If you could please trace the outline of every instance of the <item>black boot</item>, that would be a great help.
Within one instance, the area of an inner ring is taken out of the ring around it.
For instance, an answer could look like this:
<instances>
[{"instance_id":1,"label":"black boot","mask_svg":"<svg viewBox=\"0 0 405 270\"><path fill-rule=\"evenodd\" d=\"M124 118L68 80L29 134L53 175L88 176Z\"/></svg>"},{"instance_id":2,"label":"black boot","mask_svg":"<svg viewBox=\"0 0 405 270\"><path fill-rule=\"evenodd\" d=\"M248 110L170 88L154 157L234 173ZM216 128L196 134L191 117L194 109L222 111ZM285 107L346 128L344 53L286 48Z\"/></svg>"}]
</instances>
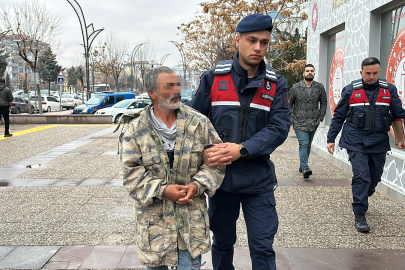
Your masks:
<instances>
[{"instance_id":1,"label":"black boot","mask_svg":"<svg viewBox=\"0 0 405 270\"><path fill-rule=\"evenodd\" d=\"M12 137L13 135L9 133L5 134L4 133L4 137Z\"/></svg>"},{"instance_id":2,"label":"black boot","mask_svg":"<svg viewBox=\"0 0 405 270\"><path fill-rule=\"evenodd\" d=\"M308 179L311 174L312 176L312 170L308 168L309 169L307 169L303 171L303 175L304 179Z\"/></svg>"},{"instance_id":3,"label":"black boot","mask_svg":"<svg viewBox=\"0 0 405 270\"><path fill-rule=\"evenodd\" d=\"M362 232L365 233L370 231L370 227L368 225L366 221L365 214L355 214L355 226L358 232Z\"/></svg>"}]
</instances>

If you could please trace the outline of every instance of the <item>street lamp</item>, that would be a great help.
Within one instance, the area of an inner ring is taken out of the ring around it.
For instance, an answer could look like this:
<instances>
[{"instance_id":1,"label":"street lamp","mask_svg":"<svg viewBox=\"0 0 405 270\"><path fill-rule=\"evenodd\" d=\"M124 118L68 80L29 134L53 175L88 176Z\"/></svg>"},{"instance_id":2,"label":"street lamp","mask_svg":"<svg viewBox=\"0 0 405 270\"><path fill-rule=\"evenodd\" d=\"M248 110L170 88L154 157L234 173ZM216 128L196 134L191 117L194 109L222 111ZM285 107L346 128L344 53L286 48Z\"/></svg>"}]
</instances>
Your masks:
<instances>
[{"instance_id":1,"label":"street lamp","mask_svg":"<svg viewBox=\"0 0 405 270\"><path fill-rule=\"evenodd\" d=\"M88 25L86 25L86 23L84 15L80 5L79 4L76 0L67 0L72 7L76 13L78 17L82 33L84 51L85 51L86 76L87 90L88 92L90 89L89 66L89 58L91 46L94 40L99 33L104 30L104 28L102 29L94 30L94 27L92 23Z\"/></svg>"},{"instance_id":2,"label":"street lamp","mask_svg":"<svg viewBox=\"0 0 405 270\"><path fill-rule=\"evenodd\" d=\"M170 54L170 53L165 55L161 58L160 65L161 66L163 66L163 63L165 60Z\"/></svg>"},{"instance_id":3,"label":"street lamp","mask_svg":"<svg viewBox=\"0 0 405 270\"><path fill-rule=\"evenodd\" d=\"M172 43L176 46L180 53L182 58L183 70L183 74L185 80L186 78L186 72L184 58L184 54L182 48L182 47L178 42L174 41L167 41Z\"/></svg>"},{"instance_id":4,"label":"street lamp","mask_svg":"<svg viewBox=\"0 0 405 270\"><path fill-rule=\"evenodd\" d=\"M132 52L131 57L132 67L133 73L134 71L132 78L132 88L134 93L135 93L134 86L134 78L136 73L136 69L134 68L136 68L134 59L135 57L135 55L142 45L146 44L145 43L141 43L141 44L136 45ZM136 91L138 89L137 84L137 80L135 80L136 87Z\"/></svg>"}]
</instances>

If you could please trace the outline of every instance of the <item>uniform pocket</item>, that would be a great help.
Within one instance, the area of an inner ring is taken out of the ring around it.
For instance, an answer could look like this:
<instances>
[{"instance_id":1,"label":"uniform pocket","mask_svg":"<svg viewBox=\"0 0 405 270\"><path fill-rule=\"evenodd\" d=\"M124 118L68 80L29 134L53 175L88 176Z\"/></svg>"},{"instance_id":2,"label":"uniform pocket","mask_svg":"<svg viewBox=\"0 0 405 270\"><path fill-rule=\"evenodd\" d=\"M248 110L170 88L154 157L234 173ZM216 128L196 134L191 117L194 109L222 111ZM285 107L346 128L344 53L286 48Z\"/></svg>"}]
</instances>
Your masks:
<instances>
[{"instance_id":1,"label":"uniform pocket","mask_svg":"<svg viewBox=\"0 0 405 270\"><path fill-rule=\"evenodd\" d=\"M231 142L232 140L234 125L234 121L230 114L225 114L218 120L216 126L215 124L216 130L217 132L223 142Z\"/></svg>"},{"instance_id":2,"label":"uniform pocket","mask_svg":"<svg viewBox=\"0 0 405 270\"><path fill-rule=\"evenodd\" d=\"M190 155L189 174L190 176L194 175L203 162L203 156L204 147L202 144L198 144L198 145L192 147Z\"/></svg>"}]
</instances>

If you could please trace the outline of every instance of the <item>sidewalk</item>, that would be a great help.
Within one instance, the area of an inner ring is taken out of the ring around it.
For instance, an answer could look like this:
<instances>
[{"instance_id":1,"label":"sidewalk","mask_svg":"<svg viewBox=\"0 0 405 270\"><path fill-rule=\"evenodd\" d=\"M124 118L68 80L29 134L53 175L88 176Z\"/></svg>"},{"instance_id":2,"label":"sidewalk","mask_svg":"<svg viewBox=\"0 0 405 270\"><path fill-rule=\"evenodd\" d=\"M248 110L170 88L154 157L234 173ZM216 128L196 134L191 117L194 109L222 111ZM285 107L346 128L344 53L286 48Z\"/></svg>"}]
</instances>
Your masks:
<instances>
[{"instance_id":1,"label":"sidewalk","mask_svg":"<svg viewBox=\"0 0 405 270\"><path fill-rule=\"evenodd\" d=\"M10 158L0 161L0 231L0 268L21 269L144 269L137 259L133 228L134 221L134 205L122 184L121 166L117 152L117 134L111 134L115 127L95 126L60 126L0 141L1 153L13 153ZM405 256L405 207L379 193L371 197L368 219L372 231L368 234L360 234L355 230L351 204L350 174L314 154L310 158L310 164L314 174L309 181L304 181L298 171L298 142L291 132L290 138L270 156L276 166L279 185L276 191L277 207L280 223L275 242L278 269L402 269ZM238 225L238 238L235 250L235 269L251 269L246 233L242 213ZM202 269L212 269L209 253L202 258L206 263ZM16 130L31 128L18 126Z\"/></svg>"}]
</instances>

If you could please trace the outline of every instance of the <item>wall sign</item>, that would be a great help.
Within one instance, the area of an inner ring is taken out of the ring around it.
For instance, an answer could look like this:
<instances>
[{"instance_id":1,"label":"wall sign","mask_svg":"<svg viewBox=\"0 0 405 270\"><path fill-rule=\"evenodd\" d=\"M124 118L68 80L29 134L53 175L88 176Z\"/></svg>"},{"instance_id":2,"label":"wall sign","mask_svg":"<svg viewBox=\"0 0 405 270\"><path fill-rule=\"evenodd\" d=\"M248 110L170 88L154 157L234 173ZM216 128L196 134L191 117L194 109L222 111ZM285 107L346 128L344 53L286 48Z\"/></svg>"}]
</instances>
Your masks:
<instances>
[{"instance_id":1,"label":"wall sign","mask_svg":"<svg viewBox=\"0 0 405 270\"><path fill-rule=\"evenodd\" d=\"M341 98L341 92L344 86L343 83L344 54L344 50L342 47L338 47L335 51L331 64L330 72L329 77L329 96L330 112L332 117L337 104Z\"/></svg>"},{"instance_id":2,"label":"wall sign","mask_svg":"<svg viewBox=\"0 0 405 270\"><path fill-rule=\"evenodd\" d=\"M312 27L313 31L315 31L317 26L318 18L318 7L316 1L313 6L312 13Z\"/></svg>"}]
</instances>

